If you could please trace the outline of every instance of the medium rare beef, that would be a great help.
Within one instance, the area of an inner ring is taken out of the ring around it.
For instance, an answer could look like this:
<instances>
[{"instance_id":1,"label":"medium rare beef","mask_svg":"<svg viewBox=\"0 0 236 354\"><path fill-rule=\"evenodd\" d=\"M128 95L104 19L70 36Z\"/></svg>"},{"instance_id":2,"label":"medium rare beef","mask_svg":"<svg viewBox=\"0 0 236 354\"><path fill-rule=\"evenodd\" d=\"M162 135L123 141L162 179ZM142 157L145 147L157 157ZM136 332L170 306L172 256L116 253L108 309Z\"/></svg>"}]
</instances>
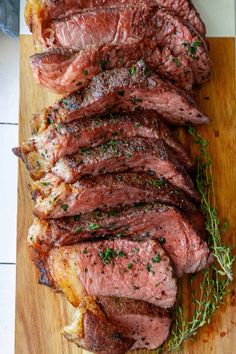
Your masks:
<instances>
[{"instance_id":1,"label":"medium rare beef","mask_svg":"<svg viewBox=\"0 0 236 354\"><path fill-rule=\"evenodd\" d=\"M170 314L166 310L162 309L143 301L136 301L129 299L113 297L99 297L95 299L108 318L109 322L117 326L123 335L124 335L135 340L132 350L143 348L149 349L149 350L158 348L167 338L169 334L171 322Z\"/></svg>"},{"instance_id":2,"label":"medium rare beef","mask_svg":"<svg viewBox=\"0 0 236 354\"><path fill-rule=\"evenodd\" d=\"M54 220L45 221L35 218L34 222L29 231L28 240L30 246L34 248L35 252L33 257L36 264L42 262L52 247L58 247L73 244L78 242L100 238L122 237L135 239L152 238L158 241L173 262L177 275L181 276L185 273L194 273L206 267L211 260L210 252L205 241L202 240L195 228L186 216L179 212L176 208L155 203L157 204L153 204L137 205L136 207L111 210L108 212L103 212L97 211L79 216Z\"/></svg>"},{"instance_id":3,"label":"medium rare beef","mask_svg":"<svg viewBox=\"0 0 236 354\"><path fill-rule=\"evenodd\" d=\"M94 148L82 150L71 156L66 156L58 160L51 172L56 175L68 183L74 183L83 176L87 177L100 175L108 173L131 171L129 172L146 172L158 178L164 178L175 186L183 190L186 194L199 201L199 195L194 187L193 183L183 167L162 140L150 140L143 138L131 138L129 139L111 140L106 143Z\"/></svg>"},{"instance_id":4,"label":"medium rare beef","mask_svg":"<svg viewBox=\"0 0 236 354\"><path fill-rule=\"evenodd\" d=\"M210 78L210 61L207 46L203 38L178 17L161 9L157 6L151 7L141 3L140 7L134 6L91 10L83 13L76 13L64 18L45 23L46 28L42 29L40 41L44 48L64 48L73 51L69 52L64 51L41 54L32 57L31 62L35 78L39 82L48 87L63 93L84 87L93 76L105 69L112 69L130 65L139 59L145 58L146 62L161 75L187 90L191 90L193 83L201 84ZM58 70L58 65L61 61L60 67L64 70ZM60 89L64 82L65 87Z\"/></svg>"},{"instance_id":5,"label":"medium rare beef","mask_svg":"<svg viewBox=\"0 0 236 354\"><path fill-rule=\"evenodd\" d=\"M47 260L46 267L52 280L52 284L64 292L70 302L76 306L81 301L81 297L85 295L94 296L113 296L129 298L139 300L143 300L160 307L167 308L172 307L175 301L177 289L169 259L157 241L150 240L141 243L139 242L117 239L115 240L99 241L91 243L83 243L72 246L66 246L58 248L53 248L50 252Z\"/></svg>"},{"instance_id":6,"label":"medium rare beef","mask_svg":"<svg viewBox=\"0 0 236 354\"><path fill-rule=\"evenodd\" d=\"M135 339L127 336L122 329L113 324L108 320L98 304L96 304L94 299L90 297L85 297L76 311L71 324L63 329L63 334L67 339L83 349L97 353L104 354L124 354L135 345ZM163 309L163 321L161 316L159 321L162 321L167 324L168 318ZM159 309L160 314L162 314L161 309Z\"/></svg>"},{"instance_id":7,"label":"medium rare beef","mask_svg":"<svg viewBox=\"0 0 236 354\"><path fill-rule=\"evenodd\" d=\"M49 174L39 181L33 183L33 198L37 201L34 210L34 214L39 217L44 219L53 218L59 218L65 216L69 216L89 212L98 208L108 210L113 207L124 205L133 205L134 203L159 201L159 202L176 206L186 210L196 210L196 207L189 201L184 192L175 187L163 179L158 179L144 174L124 173L122 174L114 174L95 177L78 181L74 184L67 184L55 175Z\"/></svg>"},{"instance_id":8,"label":"medium rare beef","mask_svg":"<svg viewBox=\"0 0 236 354\"><path fill-rule=\"evenodd\" d=\"M31 56L30 61L34 77L38 83L56 92L64 94L69 93L87 86L91 79L102 71L117 68L130 67L142 57L148 63L149 67L156 71L164 78L170 79L174 82L181 88L190 91L194 83L194 76L187 60L182 57L181 59L175 55L166 47L161 50L157 48L156 41L148 38L143 40L133 40L132 43L123 43L119 45L107 45L100 48L94 47L88 47L84 50L79 51L73 51L63 48L51 49L48 51Z\"/></svg>"},{"instance_id":9,"label":"medium rare beef","mask_svg":"<svg viewBox=\"0 0 236 354\"><path fill-rule=\"evenodd\" d=\"M38 127L34 126L34 130L38 132L25 142L18 148L12 149L16 155L22 158L30 172L32 179L39 179L44 175L44 171L50 171L52 166L62 157L70 155L76 152L81 148L93 147L105 143L113 138L132 137L144 137L154 139L163 139L176 156L187 169L191 169L192 165L190 158L182 145L177 141L168 128L155 113L149 112L138 111L128 114L112 114L104 116L92 117L83 119L66 124L57 125L45 123L42 127Z\"/></svg>"},{"instance_id":10,"label":"medium rare beef","mask_svg":"<svg viewBox=\"0 0 236 354\"><path fill-rule=\"evenodd\" d=\"M171 123L179 125L188 124L204 124L209 122L209 118L200 111L194 100L183 91L168 83L159 78L156 74L151 74L146 71L147 67L143 61L140 61L129 70L124 68L107 71L93 78L88 88L74 93L58 101L52 106L44 109L35 119L38 126L47 120L59 124L76 120L85 117L104 113L112 109L114 111L133 111L137 109L153 110Z\"/></svg>"},{"instance_id":11,"label":"medium rare beef","mask_svg":"<svg viewBox=\"0 0 236 354\"><path fill-rule=\"evenodd\" d=\"M87 345L85 349L92 351L99 352L102 350L108 350L104 353L111 354L115 354L119 343L124 344L124 337L134 341L132 351L139 348L148 349L157 349L167 338L170 331L171 319L168 311L143 301L114 297L96 297L97 309L93 304L91 312L91 306L81 304L75 313L72 322L69 326L65 327L63 333L67 339L84 348L87 336L92 337L92 344L89 349ZM86 316L94 317L94 321L87 321ZM115 349L111 346L114 341L116 344ZM81 321L83 326L82 330L80 325ZM117 344L115 341L117 338Z\"/></svg>"},{"instance_id":12,"label":"medium rare beef","mask_svg":"<svg viewBox=\"0 0 236 354\"><path fill-rule=\"evenodd\" d=\"M53 19L59 19L84 9L93 9L103 7L109 8L124 5L129 5L134 3L132 0L89 0L59 0L61 1L49 0L42 1L36 0L27 0L25 12L25 16L26 22L32 32L36 41L41 35L44 24ZM189 23L201 34L205 35L206 31L205 26L201 19L199 14L189 0L136 0L135 4L146 3L152 5L158 5L168 10L172 11Z\"/></svg>"}]
</instances>

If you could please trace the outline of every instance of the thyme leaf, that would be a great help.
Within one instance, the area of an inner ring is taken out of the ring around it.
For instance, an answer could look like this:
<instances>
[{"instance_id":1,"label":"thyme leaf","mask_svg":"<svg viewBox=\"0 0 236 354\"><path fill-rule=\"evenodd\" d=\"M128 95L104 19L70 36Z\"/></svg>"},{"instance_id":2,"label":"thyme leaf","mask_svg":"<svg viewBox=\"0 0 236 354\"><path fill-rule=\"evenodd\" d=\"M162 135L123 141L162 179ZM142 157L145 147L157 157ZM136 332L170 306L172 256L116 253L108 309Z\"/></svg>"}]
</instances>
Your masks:
<instances>
[{"instance_id":1,"label":"thyme leaf","mask_svg":"<svg viewBox=\"0 0 236 354\"><path fill-rule=\"evenodd\" d=\"M196 335L198 329L211 322L211 318L214 313L224 301L224 297L228 292L228 288L233 278L232 268L234 260L230 248L221 242L221 232L225 232L227 228L225 222L222 226L217 214L217 210L212 204L214 200L214 189L212 173L212 163L209 151L209 144L194 128L190 127L188 131L193 138L195 143L199 146L199 155L196 159L196 165L197 169L196 182L197 188L201 197L201 207L206 219L206 229L209 234L209 246L216 260L210 267L199 274L197 278L202 277L199 290L199 285L194 287L195 274L190 280L192 289L191 293L193 306L193 315L191 319L186 318L183 307L180 305L175 306L175 321L170 338L166 345L158 349L157 353L170 352L177 350L181 347L183 341Z\"/></svg>"}]
</instances>

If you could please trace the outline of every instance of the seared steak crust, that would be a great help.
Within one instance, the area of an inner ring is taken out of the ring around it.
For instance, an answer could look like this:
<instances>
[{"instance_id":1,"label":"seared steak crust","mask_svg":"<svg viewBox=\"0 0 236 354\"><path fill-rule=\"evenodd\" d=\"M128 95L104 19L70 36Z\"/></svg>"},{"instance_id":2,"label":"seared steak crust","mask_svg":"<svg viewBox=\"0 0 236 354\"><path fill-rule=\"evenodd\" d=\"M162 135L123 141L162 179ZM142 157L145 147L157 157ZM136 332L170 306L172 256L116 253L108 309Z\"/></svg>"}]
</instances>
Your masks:
<instances>
[{"instance_id":1,"label":"seared steak crust","mask_svg":"<svg viewBox=\"0 0 236 354\"><path fill-rule=\"evenodd\" d=\"M78 52L62 48L52 49L42 53L31 56L30 61L34 77L38 83L58 93L69 93L87 86L90 80L105 69L110 70L115 68L130 67L134 64L141 58L145 59L150 68L159 73L162 77L170 80L186 91L190 91L195 81L193 72L188 62L185 58L181 58L181 60L166 47L161 50L157 48L156 41L148 38L143 40L135 40L130 43L123 43L119 45L107 45L100 48L94 47L89 47Z\"/></svg>"},{"instance_id":2,"label":"seared steak crust","mask_svg":"<svg viewBox=\"0 0 236 354\"><path fill-rule=\"evenodd\" d=\"M130 349L131 349L135 342L135 339L129 337L119 328L108 320L98 304L97 305L93 298L89 297L85 297L80 304L80 305L76 310L71 324L67 326L63 329L63 333L66 338L80 347L93 352L103 354L110 354L111 352L115 354L123 354Z\"/></svg>"},{"instance_id":3,"label":"seared steak crust","mask_svg":"<svg viewBox=\"0 0 236 354\"><path fill-rule=\"evenodd\" d=\"M74 217L55 220L42 221L36 218L29 231L28 240L30 245L36 250L34 260L42 261L52 247L59 247L64 245L68 245L87 240L92 240L98 238L122 237L136 239L140 239L140 237L152 238L158 240L172 261L178 277L186 273L194 273L206 267L211 260L210 252L205 241L202 240L195 228L191 223L186 216L181 213L175 208L169 206L158 204L147 204L145 205L138 205L132 208L127 208L112 210L108 212L103 212L97 211L92 213Z\"/></svg>"},{"instance_id":4,"label":"seared steak crust","mask_svg":"<svg viewBox=\"0 0 236 354\"><path fill-rule=\"evenodd\" d=\"M50 251L47 263L47 268L51 277L58 288L62 290L68 298L74 304L78 304L83 294L91 296L113 296L129 298L139 300L143 300L160 307L167 308L172 307L175 301L177 288L169 258L167 256L157 241L150 240L141 243L139 242L117 239L90 243L82 243L78 245L54 248Z\"/></svg>"},{"instance_id":5,"label":"seared steak crust","mask_svg":"<svg viewBox=\"0 0 236 354\"><path fill-rule=\"evenodd\" d=\"M85 117L104 113L112 108L115 111L133 111L137 109L154 110L164 118L171 123L179 125L190 124L203 124L209 122L209 118L201 113L194 100L183 91L168 83L160 79L157 75L147 73L146 66L143 61L141 61L134 66L131 71L124 68L107 71L93 78L88 88L74 93L58 101L51 107L45 108L35 119L37 126L44 125L45 120L59 124L76 120Z\"/></svg>"},{"instance_id":6,"label":"seared steak crust","mask_svg":"<svg viewBox=\"0 0 236 354\"><path fill-rule=\"evenodd\" d=\"M69 216L92 211L98 209L108 210L113 207L117 207L123 205L133 205L134 203L158 201L162 203L173 205L186 210L196 210L196 207L191 203L183 192L163 179L158 179L144 174L125 173L121 174L114 174L95 177L78 181L74 184L67 184L55 175L49 174L39 181L33 183L33 197L36 201L34 213L37 216L44 219L53 218L59 218L65 216Z\"/></svg>"},{"instance_id":7,"label":"seared steak crust","mask_svg":"<svg viewBox=\"0 0 236 354\"><path fill-rule=\"evenodd\" d=\"M181 143L175 138L170 130L158 116L153 112L136 111L128 114L111 114L103 116L88 117L80 120L65 124L57 125L46 122L40 127L34 126L38 122L33 120L35 134L27 141L22 143L21 147L12 149L16 155L22 158L30 172L32 178L39 179L44 175L44 171L50 171L52 166L62 157L76 153L80 148L91 148L107 142L111 139L141 137L150 138L155 140L162 139L174 153L179 160L190 170L192 167L192 163L187 153Z\"/></svg>"},{"instance_id":8,"label":"seared steak crust","mask_svg":"<svg viewBox=\"0 0 236 354\"><path fill-rule=\"evenodd\" d=\"M51 172L56 175L68 183L74 183L82 177L90 177L109 173L130 171L131 172L146 172L158 178L164 178L175 186L183 190L193 198L199 201L199 195L195 189L192 181L182 166L168 148L166 144L161 140L149 140L142 138L132 138L124 140L111 140L106 143L92 149L85 149L71 156L67 156L58 160Z\"/></svg>"},{"instance_id":9,"label":"seared steak crust","mask_svg":"<svg viewBox=\"0 0 236 354\"><path fill-rule=\"evenodd\" d=\"M138 6L133 6L113 8L102 8L81 13L77 13L50 22L46 22L39 39L44 48L63 48L74 51L81 51L71 60L71 53L61 52L61 59L59 59L58 52L52 52L48 54L33 56L31 63L36 80L50 88L54 89L59 92L71 92L87 85L89 79L103 70L128 66L143 57L152 68L157 68L159 74L173 81L184 89L191 90L193 83L200 84L208 80L210 73L210 61L207 46L203 38L178 17L161 9L157 6L152 7L142 4ZM63 64L63 72L58 72L56 61L61 60L60 70ZM59 85L65 83L64 89Z\"/></svg>"}]
</instances>

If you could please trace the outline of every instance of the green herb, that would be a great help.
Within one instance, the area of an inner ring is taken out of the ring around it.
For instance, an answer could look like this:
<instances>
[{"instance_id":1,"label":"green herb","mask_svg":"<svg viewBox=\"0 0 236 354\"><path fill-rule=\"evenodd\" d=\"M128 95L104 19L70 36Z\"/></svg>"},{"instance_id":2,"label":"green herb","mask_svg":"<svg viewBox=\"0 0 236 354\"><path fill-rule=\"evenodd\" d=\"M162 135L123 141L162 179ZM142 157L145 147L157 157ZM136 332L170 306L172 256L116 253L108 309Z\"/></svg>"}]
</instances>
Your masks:
<instances>
[{"instance_id":1,"label":"green herb","mask_svg":"<svg viewBox=\"0 0 236 354\"><path fill-rule=\"evenodd\" d=\"M73 216L74 221L79 221L80 219L80 215L77 215Z\"/></svg>"},{"instance_id":2,"label":"green herb","mask_svg":"<svg viewBox=\"0 0 236 354\"><path fill-rule=\"evenodd\" d=\"M165 244L166 240L164 237L160 237L159 236L158 241L160 244Z\"/></svg>"},{"instance_id":3,"label":"green herb","mask_svg":"<svg viewBox=\"0 0 236 354\"><path fill-rule=\"evenodd\" d=\"M131 65L133 66L128 69L128 70L131 76L135 74L137 70L136 65Z\"/></svg>"},{"instance_id":4,"label":"green herb","mask_svg":"<svg viewBox=\"0 0 236 354\"><path fill-rule=\"evenodd\" d=\"M153 187L158 188L164 185L165 183L164 179L152 179L150 182Z\"/></svg>"},{"instance_id":5,"label":"green herb","mask_svg":"<svg viewBox=\"0 0 236 354\"><path fill-rule=\"evenodd\" d=\"M54 124L54 120L52 118L49 118L48 117L47 122L49 125Z\"/></svg>"},{"instance_id":6,"label":"green herb","mask_svg":"<svg viewBox=\"0 0 236 354\"><path fill-rule=\"evenodd\" d=\"M126 159L130 159L132 157L132 153L126 153L125 155Z\"/></svg>"},{"instance_id":7,"label":"green herb","mask_svg":"<svg viewBox=\"0 0 236 354\"><path fill-rule=\"evenodd\" d=\"M152 257L152 262L155 263L159 263L161 259L160 255L159 254L155 254L157 255L153 258Z\"/></svg>"},{"instance_id":8,"label":"green herb","mask_svg":"<svg viewBox=\"0 0 236 354\"><path fill-rule=\"evenodd\" d=\"M132 269L133 265L134 264L130 263L127 265L127 267L129 270Z\"/></svg>"},{"instance_id":9,"label":"green herb","mask_svg":"<svg viewBox=\"0 0 236 354\"><path fill-rule=\"evenodd\" d=\"M110 210L112 211L108 211L107 215L108 213L108 216L115 216L115 217L120 215L120 212L117 210Z\"/></svg>"},{"instance_id":10,"label":"green herb","mask_svg":"<svg viewBox=\"0 0 236 354\"><path fill-rule=\"evenodd\" d=\"M99 251L99 256L105 265L107 265L113 260L117 257L124 257L127 255L122 251L117 251L113 249L107 247L105 251Z\"/></svg>"},{"instance_id":11,"label":"green herb","mask_svg":"<svg viewBox=\"0 0 236 354\"><path fill-rule=\"evenodd\" d=\"M148 263L146 267L149 273L150 271L151 273L152 268L151 264Z\"/></svg>"},{"instance_id":12,"label":"green herb","mask_svg":"<svg viewBox=\"0 0 236 354\"><path fill-rule=\"evenodd\" d=\"M105 71L106 69L106 65L109 64L109 59L100 59L98 62L99 67L101 71Z\"/></svg>"},{"instance_id":13,"label":"green herb","mask_svg":"<svg viewBox=\"0 0 236 354\"><path fill-rule=\"evenodd\" d=\"M119 251L118 253L117 251L117 256L119 257L123 257L122 258L126 256L126 253L122 252L124 251Z\"/></svg>"},{"instance_id":14,"label":"green herb","mask_svg":"<svg viewBox=\"0 0 236 354\"><path fill-rule=\"evenodd\" d=\"M191 44L190 42L184 42L183 45L186 49L189 54L190 54L193 59L196 59L196 55L198 47L201 45L201 41L195 41Z\"/></svg>"},{"instance_id":15,"label":"green herb","mask_svg":"<svg viewBox=\"0 0 236 354\"><path fill-rule=\"evenodd\" d=\"M118 233L117 235L116 233L116 237L121 238L119 237L124 237L124 233Z\"/></svg>"},{"instance_id":16,"label":"green herb","mask_svg":"<svg viewBox=\"0 0 236 354\"><path fill-rule=\"evenodd\" d=\"M85 69L84 71L83 69L83 74L87 76L89 72L87 72L89 71Z\"/></svg>"},{"instance_id":17,"label":"green herb","mask_svg":"<svg viewBox=\"0 0 236 354\"><path fill-rule=\"evenodd\" d=\"M82 227L77 227L75 231L76 234L80 233L83 229Z\"/></svg>"},{"instance_id":18,"label":"green herb","mask_svg":"<svg viewBox=\"0 0 236 354\"><path fill-rule=\"evenodd\" d=\"M46 186L52 185L48 182L40 182L40 184L44 187L48 187Z\"/></svg>"},{"instance_id":19,"label":"green herb","mask_svg":"<svg viewBox=\"0 0 236 354\"><path fill-rule=\"evenodd\" d=\"M91 224L87 227L91 230L96 230L100 228L100 225L96 224Z\"/></svg>"},{"instance_id":20,"label":"green herb","mask_svg":"<svg viewBox=\"0 0 236 354\"><path fill-rule=\"evenodd\" d=\"M196 184L201 197L201 207L206 219L206 228L209 234L209 246L217 262L204 271L200 275L202 278L200 289L199 296L196 295L196 291L192 289L193 316L190 320L186 317L182 306L177 306L175 310L175 322L172 331L172 335L166 346L167 352L178 350L181 346L184 340L196 335L197 331L206 324L210 323L211 318L214 313L224 301L224 296L228 293L228 289L233 277L232 268L234 260L230 248L222 243L221 238L221 231L222 227L215 208L211 204L214 199L214 194L212 176L212 164L209 152L208 142L194 129L191 126L188 131L193 137L195 143L199 146L200 156L196 158L197 170ZM193 287L193 276L190 280Z\"/></svg>"},{"instance_id":21,"label":"green herb","mask_svg":"<svg viewBox=\"0 0 236 354\"><path fill-rule=\"evenodd\" d=\"M141 126L142 125L138 122L135 123L135 128L140 128Z\"/></svg>"},{"instance_id":22,"label":"green herb","mask_svg":"<svg viewBox=\"0 0 236 354\"><path fill-rule=\"evenodd\" d=\"M142 99L134 96L134 97L131 98L131 101L136 104L137 103L138 103L142 102Z\"/></svg>"},{"instance_id":23,"label":"green herb","mask_svg":"<svg viewBox=\"0 0 236 354\"><path fill-rule=\"evenodd\" d=\"M84 254L88 254L88 250L86 249L85 249L81 252Z\"/></svg>"},{"instance_id":24,"label":"green herb","mask_svg":"<svg viewBox=\"0 0 236 354\"><path fill-rule=\"evenodd\" d=\"M176 65L176 67L180 67L181 65L181 60L177 57L173 57L172 60Z\"/></svg>"},{"instance_id":25,"label":"green herb","mask_svg":"<svg viewBox=\"0 0 236 354\"><path fill-rule=\"evenodd\" d=\"M69 207L68 204L63 204L65 205L61 205L61 209L65 210L63 211L66 212L67 211Z\"/></svg>"}]
</instances>

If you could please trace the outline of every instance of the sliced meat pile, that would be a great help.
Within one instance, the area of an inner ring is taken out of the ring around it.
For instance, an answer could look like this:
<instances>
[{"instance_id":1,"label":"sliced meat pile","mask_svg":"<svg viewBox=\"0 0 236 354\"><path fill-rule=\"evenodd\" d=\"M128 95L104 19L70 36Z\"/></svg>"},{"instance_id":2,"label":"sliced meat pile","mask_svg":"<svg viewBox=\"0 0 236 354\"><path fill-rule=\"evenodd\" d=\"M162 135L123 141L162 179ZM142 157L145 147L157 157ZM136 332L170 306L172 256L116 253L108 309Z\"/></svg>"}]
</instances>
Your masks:
<instances>
[{"instance_id":1,"label":"sliced meat pile","mask_svg":"<svg viewBox=\"0 0 236 354\"><path fill-rule=\"evenodd\" d=\"M62 330L67 339L88 351L103 354L121 354L141 348L151 350L160 347L168 338L172 321L171 310L176 301L178 277L205 269L212 261L212 255L207 243L204 217L200 209L200 196L195 187L193 162L185 148L177 139L176 126L208 124L210 120L200 109L192 96L194 87L208 80L211 68L203 21L190 1L186 0L118 0L41 0L27 0L25 15L35 41L46 52L34 54L29 60L37 82L64 95L52 105L35 114L32 119L32 136L12 151L23 161L33 180L30 189L34 203L34 219L28 234L29 253L39 272L39 283L61 292L76 309L71 323Z\"/></svg>"},{"instance_id":2,"label":"sliced meat pile","mask_svg":"<svg viewBox=\"0 0 236 354\"><path fill-rule=\"evenodd\" d=\"M191 10L186 5L187 1L177 7L173 2L168 6L167 1L145 2L134 3L130 2L116 2L116 6L110 7L103 3L103 7L90 8L85 11L78 11L78 5L66 13L62 13L60 17L51 17L52 13L45 5L41 12L37 15L39 9L29 3L27 17L30 17L31 27L36 41L45 49L51 49L47 52L33 56L31 62L35 78L41 84L58 92L69 92L79 88L85 86L92 77L105 69L111 69L130 65L143 57L151 67L164 77L175 82L184 89L190 90L195 83L199 84L204 82L209 78L210 70L210 64L207 47L204 36L196 30L187 22L183 18L191 14ZM197 16L192 13L192 23ZM61 82L65 83L63 89L59 87ZM178 11L169 13L169 9ZM42 19L41 14L48 18Z\"/></svg>"}]
</instances>

